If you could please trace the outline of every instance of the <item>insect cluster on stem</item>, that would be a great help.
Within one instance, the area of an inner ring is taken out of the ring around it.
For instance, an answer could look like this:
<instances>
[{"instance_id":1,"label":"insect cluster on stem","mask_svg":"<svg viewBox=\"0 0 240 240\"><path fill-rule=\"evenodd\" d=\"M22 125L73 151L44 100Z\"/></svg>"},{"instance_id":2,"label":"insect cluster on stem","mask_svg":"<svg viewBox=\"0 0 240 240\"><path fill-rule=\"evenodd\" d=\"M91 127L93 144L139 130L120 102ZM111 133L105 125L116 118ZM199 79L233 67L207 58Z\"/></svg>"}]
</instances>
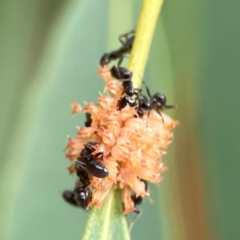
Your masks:
<instances>
[{"instance_id":1,"label":"insect cluster on stem","mask_svg":"<svg viewBox=\"0 0 240 240\"><path fill-rule=\"evenodd\" d=\"M171 130L178 124L168 116L162 113L163 110L174 108L174 105L168 105L166 96L159 92L152 95L145 82L144 84L146 89L147 95L143 94L142 89L134 88L132 80L133 73L129 70L121 65L124 59L131 51L134 42L135 34L134 30L120 36L119 40L122 46L116 50L106 53L101 57L100 62L99 75L106 81L106 85L105 89L109 90L110 96L101 95L98 100L99 106L88 102L83 110L79 104L72 104L73 113L80 112L85 112L86 116L85 127L80 128L75 138L69 138L67 146L67 157L72 161L72 165L68 168L70 173L76 173L78 179L73 190L67 190L63 192L62 197L70 204L85 209L95 205L101 207L103 202L111 188L118 188L122 189L122 201L125 214L132 212L140 213L136 206L142 202L144 196L148 196L148 182L157 183L161 180L160 174L165 170L164 166L161 160L164 150L168 145L172 136ZM109 68L109 64L117 59L118 63Z\"/></svg>"}]
</instances>

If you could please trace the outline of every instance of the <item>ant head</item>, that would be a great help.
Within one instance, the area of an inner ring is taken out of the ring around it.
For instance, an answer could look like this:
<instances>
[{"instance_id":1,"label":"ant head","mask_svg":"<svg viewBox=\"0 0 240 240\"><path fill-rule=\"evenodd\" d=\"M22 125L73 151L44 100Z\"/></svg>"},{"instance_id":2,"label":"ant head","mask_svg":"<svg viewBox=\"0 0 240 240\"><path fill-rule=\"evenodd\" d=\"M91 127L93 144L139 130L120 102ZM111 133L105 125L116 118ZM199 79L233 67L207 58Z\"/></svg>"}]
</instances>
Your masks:
<instances>
[{"instance_id":1,"label":"ant head","mask_svg":"<svg viewBox=\"0 0 240 240\"><path fill-rule=\"evenodd\" d=\"M152 100L154 103L155 104L159 106L165 106L167 99L165 95L159 92L157 93L155 93L152 98Z\"/></svg>"},{"instance_id":2,"label":"ant head","mask_svg":"<svg viewBox=\"0 0 240 240\"><path fill-rule=\"evenodd\" d=\"M101 57L100 61L100 65L103 66L104 66L108 65L109 61L109 56L110 58L109 54L105 54Z\"/></svg>"}]
</instances>

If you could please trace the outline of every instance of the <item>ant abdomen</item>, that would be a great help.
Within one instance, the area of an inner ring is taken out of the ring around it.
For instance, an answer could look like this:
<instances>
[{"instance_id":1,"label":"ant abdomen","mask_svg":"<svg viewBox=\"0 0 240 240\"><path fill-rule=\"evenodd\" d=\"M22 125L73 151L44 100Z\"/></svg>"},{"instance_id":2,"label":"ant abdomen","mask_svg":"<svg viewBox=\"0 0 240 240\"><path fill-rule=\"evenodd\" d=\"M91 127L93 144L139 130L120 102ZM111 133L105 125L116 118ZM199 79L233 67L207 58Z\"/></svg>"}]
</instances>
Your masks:
<instances>
[{"instance_id":1,"label":"ant abdomen","mask_svg":"<svg viewBox=\"0 0 240 240\"><path fill-rule=\"evenodd\" d=\"M109 173L106 167L101 163L93 159L90 159L85 162L79 161L82 159L75 161L76 165L76 169L81 169L86 170L91 174L96 177L100 178L104 178L108 176L109 174Z\"/></svg>"},{"instance_id":2,"label":"ant abdomen","mask_svg":"<svg viewBox=\"0 0 240 240\"><path fill-rule=\"evenodd\" d=\"M126 82L131 81L132 76L132 72L125 68L121 67L113 66L110 70L112 77L122 82Z\"/></svg>"},{"instance_id":3,"label":"ant abdomen","mask_svg":"<svg viewBox=\"0 0 240 240\"><path fill-rule=\"evenodd\" d=\"M100 178L104 178L108 176L109 174L108 170L107 169L103 164L92 159L93 160L88 161L86 165L89 172L90 173L94 176Z\"/></svg>"},{"instance_id":4,"label":"ant abdomen","mask_svg":"<svg viewBox=\"0 0 240 240\"><path fill-rule=\"evenodd\" d=\"M74 192L71 190L65 190L64 192L63 190L62 196L64 200L68 203L73 206L78 207L78 205L75 199Z\"/></svg>"}]
</instances>

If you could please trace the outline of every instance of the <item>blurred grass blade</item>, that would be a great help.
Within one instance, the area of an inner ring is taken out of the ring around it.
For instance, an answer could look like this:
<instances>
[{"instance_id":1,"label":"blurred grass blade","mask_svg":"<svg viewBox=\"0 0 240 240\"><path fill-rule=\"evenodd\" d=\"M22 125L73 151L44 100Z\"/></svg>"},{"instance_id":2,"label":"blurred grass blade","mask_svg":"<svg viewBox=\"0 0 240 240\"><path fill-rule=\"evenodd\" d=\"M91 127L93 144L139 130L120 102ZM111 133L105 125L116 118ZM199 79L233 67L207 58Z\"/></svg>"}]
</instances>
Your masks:
<instances>
[{"instance_id":1,"label":"blurred grass blade","mask_svg":"<svg viewBox=\"0 0 240 240\"><path fill-rule=\"evenodd\" d=\"M96 207L92 207L82 240L90 240L94 239L103 240L129 240L130 238L127 225L126 219L123 213L123 209L121 199L121 194L120 190L116 190L109 193L107 198L104 203L102 210L100 210Z\"/></svg>"}]
</instances>

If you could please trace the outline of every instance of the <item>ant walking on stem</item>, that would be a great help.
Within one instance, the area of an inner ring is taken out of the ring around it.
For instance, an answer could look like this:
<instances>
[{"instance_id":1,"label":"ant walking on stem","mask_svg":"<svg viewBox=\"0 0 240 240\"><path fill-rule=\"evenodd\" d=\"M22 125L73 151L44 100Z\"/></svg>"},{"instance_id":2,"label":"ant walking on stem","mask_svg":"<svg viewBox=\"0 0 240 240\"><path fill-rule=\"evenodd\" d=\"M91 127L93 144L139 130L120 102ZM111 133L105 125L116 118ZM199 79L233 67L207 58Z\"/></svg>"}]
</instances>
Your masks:
<instances>
[{"instance_id":1,"label":"ant walking on stem","mask_svg":"<svg viewBox=\"0 0 240 240\"><path fill-rule=\"evenodd\" d=\"M116 60L119 59L117 65L120 66L125 56L130 53L132 48L135 37L135 30L133 30L131 31L126 33L119 36L119 40L122 45L119 49L113 51L108 53L106 53L102 56L100 60L100 64L101 66L105 66L109 64L112 60Z\"/></svg>"}]
</instances>

